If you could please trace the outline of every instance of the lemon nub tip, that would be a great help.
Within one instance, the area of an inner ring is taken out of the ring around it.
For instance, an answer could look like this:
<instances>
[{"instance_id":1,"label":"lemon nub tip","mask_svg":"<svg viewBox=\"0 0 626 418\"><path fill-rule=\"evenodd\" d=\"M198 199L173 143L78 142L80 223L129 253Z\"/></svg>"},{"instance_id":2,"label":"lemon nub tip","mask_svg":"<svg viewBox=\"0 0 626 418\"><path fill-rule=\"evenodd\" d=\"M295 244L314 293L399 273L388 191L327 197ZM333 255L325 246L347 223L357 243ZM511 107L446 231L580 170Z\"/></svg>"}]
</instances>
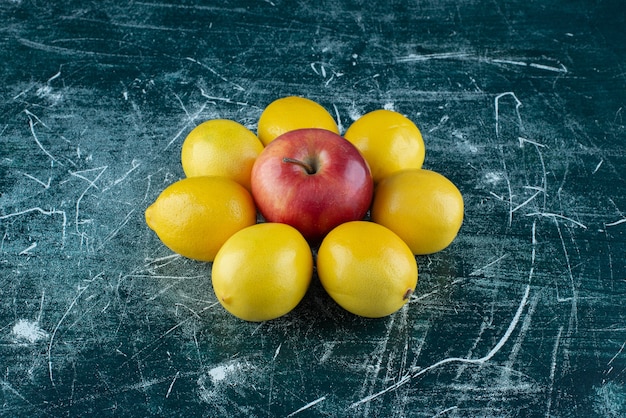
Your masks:
<instances>
[{"instance_id":1,"label":"lemon nub tip","mask_svg":"<svg viewBox=\"0 0 626 418\"><path fill-rule=\"evenodd\" d=\"M409 288L408 288L404 294L403 296L403 300L408 300L411 296L413 293L413 289Z\"/></svg>"},{"instance_id":2,"label":"lemon nub tip","mask_svg":"<svg viewBox=\"0 0 626 418\"><path fill-rule=\"evenodd\" d=\"M144 214L146 223L151 229L154 229L152 219L153 221L153 209L154 211L153 205L151 205L147 207Z\"/></svg>"}]
</instances>

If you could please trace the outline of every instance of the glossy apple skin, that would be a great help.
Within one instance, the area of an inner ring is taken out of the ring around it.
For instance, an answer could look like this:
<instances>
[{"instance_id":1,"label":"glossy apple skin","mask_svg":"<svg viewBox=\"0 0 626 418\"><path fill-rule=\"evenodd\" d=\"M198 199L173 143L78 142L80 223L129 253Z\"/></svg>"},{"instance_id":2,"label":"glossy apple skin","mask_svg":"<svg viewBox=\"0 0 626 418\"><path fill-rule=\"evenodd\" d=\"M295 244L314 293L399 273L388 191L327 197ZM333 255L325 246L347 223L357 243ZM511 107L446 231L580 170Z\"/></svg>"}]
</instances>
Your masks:
<instances>
[{"instance_id":1,"label":"glossy apple skin","mask_svg":"<svg viewBox=\"0 0 626 418\"><path fill-rule=\"evenodd\" d=\"M374 186L369 166L356 147L339 135L323 129L308 128L288 132L275 139L263 150L254 163L251 174L251 185L252 193L258 209L267 221L286 223L300 231L307 240L318 243L330 230L344 222L363 219L371 204ZM310 174L305 167L295 163L284 161L285 158L301 161L311 165L315 172Z\"/></svg>"}]
</instances>

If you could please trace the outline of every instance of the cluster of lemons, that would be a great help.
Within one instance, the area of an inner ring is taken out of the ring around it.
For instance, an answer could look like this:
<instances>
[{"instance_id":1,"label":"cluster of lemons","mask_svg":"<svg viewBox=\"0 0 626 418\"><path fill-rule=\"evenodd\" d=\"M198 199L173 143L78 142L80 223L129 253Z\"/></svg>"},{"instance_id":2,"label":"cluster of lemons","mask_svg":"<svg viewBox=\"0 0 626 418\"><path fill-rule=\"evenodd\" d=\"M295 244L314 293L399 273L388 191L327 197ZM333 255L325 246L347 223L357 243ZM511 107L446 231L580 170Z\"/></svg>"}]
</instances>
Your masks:
<instances>
[{"instance_id":1,"label":"cluster of lemons","mask_svg":"<svg viewBox=\"0 0 626 418\"><path fill-rule=\"evenodd\" d=\"M213 289L221 305L233 315L248 321L263 321L280 317L295 308L304 296L313 277L314 265L322 286L338 304L350 312L365 317L383 317L400 309L409 299L417 283L418 269L415 255L431 254L447 247L455 239L463 220L463 198L455 185L441 174L423 168L425 148L421 133L412 121L398 112L382 109L365 114L354 122L342 135L360 151L371 168L375 188L369 219L343 223L328 233L319 246L315 259L310 245L296 229L286 224L259 222L256 207L250 191L250 173L255 160L269 142L286 132L302 128L322 128L340 134L336 122L320 104L306 98L290 96L275 100L264 109L258 122L257 135L233 120L215 119L201 123L189 133L182 146L181 161L186 177L168 186L145 212L146 222L165 245L178 254L193 259L212 262L211 273Z\"/></svg>"}]
</instances>

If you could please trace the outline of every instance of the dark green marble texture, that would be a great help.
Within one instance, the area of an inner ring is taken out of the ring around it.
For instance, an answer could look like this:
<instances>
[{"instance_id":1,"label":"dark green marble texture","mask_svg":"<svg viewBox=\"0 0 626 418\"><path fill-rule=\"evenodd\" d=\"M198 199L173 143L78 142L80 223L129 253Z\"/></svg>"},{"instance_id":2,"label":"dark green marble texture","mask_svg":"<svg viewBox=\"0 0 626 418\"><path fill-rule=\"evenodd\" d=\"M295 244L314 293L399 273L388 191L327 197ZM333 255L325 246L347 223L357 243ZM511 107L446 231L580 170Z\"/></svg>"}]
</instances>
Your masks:
<instances>
[{"instance_id":1,"label":"dark green marble texture","mask_svg":"<svg viewBox=\"0 0 626 418\"><path fill-rule=\"evenodd\" d=\"M274 0L203 2L197 0L153 2L0 0L0 417L152 416L259 417L620 417L626 414L626 10L620 0L406 1L298 1ZM332 302L315 279L303 302L286 317L264 323L247 323L232 317L217 302L211 288L210 265L174 256L145 225L143 211L167 185L181 178L180 147L188 131L206 119L230 118L254 130L262 109L275 98L297 94L320 102L336 119L343 132L359 115L383 107L408 115L421 129L426 145L425 167L440 172L457 184L465 199L465 220L458 237L448 249L430 256L418 256L419 282L411 302L393 316L372 321L350 315Z\"/></svg>"}]
</instances>

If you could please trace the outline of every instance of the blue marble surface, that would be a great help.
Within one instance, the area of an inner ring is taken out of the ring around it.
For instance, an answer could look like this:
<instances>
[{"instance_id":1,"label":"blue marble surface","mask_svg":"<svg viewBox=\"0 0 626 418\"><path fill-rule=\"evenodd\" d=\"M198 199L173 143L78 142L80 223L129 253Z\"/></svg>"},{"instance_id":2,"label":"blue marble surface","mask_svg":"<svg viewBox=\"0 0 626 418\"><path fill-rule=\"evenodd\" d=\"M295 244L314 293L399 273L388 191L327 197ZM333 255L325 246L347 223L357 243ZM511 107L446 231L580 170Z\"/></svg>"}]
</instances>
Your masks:
<instances>
[{"instance_id":1,"label":"blue marble surface","mask_svg":"<svg viewBox=\"0 0 626 418\"><path fill-rule=\"evenodd\" d=\"M0 416L182 416L267 417L303 416L362 417L618 417L626 415L626 76L625 9L621 1L376 1L342 0L313 2L280 0L152 2L4 0L0 2L0 392ZM179 162L181 142L192 128L208 118L230 118L254 130L262 109L276 97L299 95L318 101L335 117L342 131L365 112L385 107L405 114L421 128L427 148L425 165L456 182L466 201L465 221L456 241L442 253L418 257L420 280L411 302L391 317L371 321L355 317L335 306L315 280L303 302L288 316L265 323L244 323L222 310L211 290L210 265L177 257L145 226L143 211L167 185L184 176Z\"/></svg>"}]
</instances>

